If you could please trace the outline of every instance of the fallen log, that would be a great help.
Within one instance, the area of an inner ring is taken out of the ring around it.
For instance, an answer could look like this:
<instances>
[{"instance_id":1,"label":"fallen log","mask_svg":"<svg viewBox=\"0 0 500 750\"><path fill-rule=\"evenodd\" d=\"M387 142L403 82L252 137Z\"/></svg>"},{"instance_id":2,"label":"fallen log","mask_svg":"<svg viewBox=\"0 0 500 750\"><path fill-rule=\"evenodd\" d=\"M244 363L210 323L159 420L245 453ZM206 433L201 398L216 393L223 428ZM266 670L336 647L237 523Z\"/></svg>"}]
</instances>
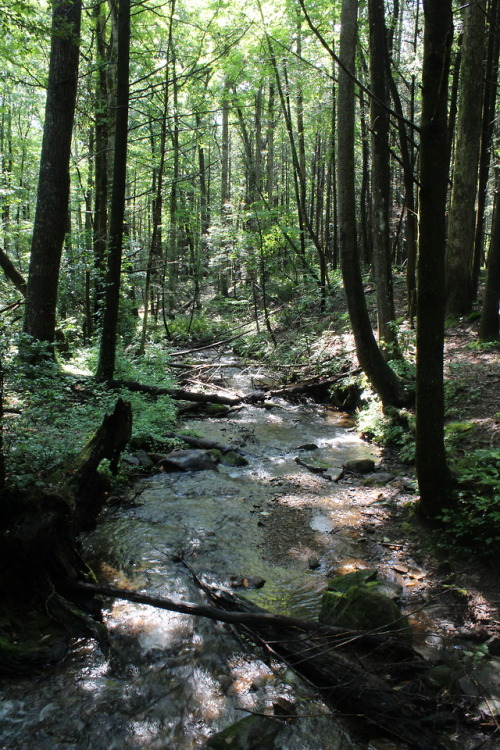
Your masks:
<instances>
[{"instance_id":1,"label":"fallen log","mask_svg":"<svg viewBox=\"0 0 500 750\"><path fill-rule=\"evenodd\" d=\"M357 642L374 647L389 647L391 651L414 657L414 653L404 641L391 634L380 634L371 632L348 630L342 627L324 626L313 620L307 620L281 615L277 615L257 607L249 609L247 600L241 599L241 607L232 610L187 602L180 602L164 597L158 597L131 590L72 580L69 585L71 590L76 590L98 596L120 599L193 616L197 616L234 625L264 625L278 630L283 627L296 629L297 635L307 633L321 634L330 640L330 645L335 638L339 646Z\"/></svg>"},{"instance_id":2,"label":"fallen log","mask_svg":"<svg viewBox=\"0 0 500 750\"><path fill-rule=\"evenodd\" d=\"M71 591L68 582L87 579L92 574L82 558L78 536L81 530L92 526L107 497L110 481L97 472L100 462L106 458L115 469L120 453L130 436L131 424L130 404L119 399L112 414L106 415L97 431L72 464L59 469L56 475L46 482L56 491L43 491L35 487L25 491L10 486L0 491L0 597L2 604L0 611L0 674L27 674L43 665L63 658L73 637L80 636L94 637L106 648L106 628L92 617L99 617L100 610L96 597L86 592Z\"/></svg>"},{"instance_id":3,"label":"fallen log","mask_svg":"<svg viewBox=\"0 0 500 750\"><path fill-rule=\"evenodd\" d=\"M276 389L269 390L265 393L269 396L280 396L284 397L304 394L320 390L324 390L344 379L361 373L361 369L359 368L343 373L328 377L324 377L318 376L312 377L298 383L289 384Z\"/></svg>"},{"instance_id":4,"label":"fallen log","mask_svg":"<svg viewBox=\"0 0 500 750\"><path fill-rule=\"evenodd\" d=\"M243 396L237 394L231 395L226 395L218 393L205 393L176 388L162 388L155 386L149 386L133 381L112 379L107 381L106 385L111 388L115 389L124 388L133 392L139 392L148 394L157 397L163 395L167 395L176 400L190 401L204 403L217 403L230 406L237 405L244 403L254 403L264 400L264 393L258 392Z\"/></svg>"},{"instance_id":5,"label":"fallen log","mask_svg":"<svg viewBox=\"0 0 500 750\"><path fill-rule=\"evenodd\" d=\"M255 620L252 624L242 623L238 627L245 635L283 661L318 691L327 704L351 718L355 717L356 728L366 730L370 736L384 734L404 742L413 750L443 750L447 747L433 727L426 724L426 716L436 716L436 702L433 696L416 695L403 690L397 690L385 679L377 675L369 666L369 657L365 654L362 659L353 645L359 645L359 641L333 639L319 629L315 632L298 634L296 628L289 628L286 624L277 630L264 621ZM249 612L261 611L255 604L228 591L212 588L203 583L195 576L196 581L219 609L242 610ZM347 656L345 652L352 649L354 658ZM412 664L413 672L419 671L417 666Z\"/></svg>"},{"instance_id":6,"label":"fallen log","mask_svg":"<svg viewBox=\"0 0 500 750\"><path fill-rule=\"evenodd\" d=\"M73 498L73 519L77 531L91 528L103 506L106 498L106 492L109 488L107 483L98 472L98 468L103 459L110 460L110 468L113 474L117 474L118 464L121 453L131 438L132 430L132 412L130 403L118 398L113 412L109 415L105 415L100 426L75 459L70 487Z\"/></svg>"}]
</instances>

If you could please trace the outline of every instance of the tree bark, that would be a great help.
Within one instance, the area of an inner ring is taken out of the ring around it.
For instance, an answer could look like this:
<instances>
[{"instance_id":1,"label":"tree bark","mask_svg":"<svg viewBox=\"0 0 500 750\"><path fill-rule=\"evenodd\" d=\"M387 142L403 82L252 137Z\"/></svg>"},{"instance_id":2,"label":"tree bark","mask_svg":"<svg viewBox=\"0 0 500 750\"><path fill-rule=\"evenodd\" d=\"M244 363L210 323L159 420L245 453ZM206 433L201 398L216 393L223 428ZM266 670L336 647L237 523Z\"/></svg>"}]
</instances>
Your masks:
<instances>
[{"instance_id":1,"label":"tree bark","mask_svg":"<svg viewBox=\"0 0 500 750\"><path fill-rule=\"evenodd\" d=\"M106 22L104 2L96 3L93 10L96 40L96 59L98 67L95 95L95 145L94 168L94 200L93 245L94 281L93 300L94 327L97 322L96 318L101 312L104 294L104 285L106 266L106 255L108 224L108 189L109 185L108 174L109 170L108 147L110 113L108 105L108 93L107 67L110 62L107 55L105 37Z\"/></svg>"},{"instance_id":2,"label":"tree bark","mask_svg":"<svg viewBox=\"0 0 500 750\"><path fill-rule=\"evenodd\" d=\"M473 269L472 274L473 291L477 290L480 269L484 259L485 210L488 197L488 184L493 140L494 122L498 77L500 45L500 36L498 32L498 24L500 20L500 0L490 0L488 5L487 18L489 26L487 41L487 51L485 71L484 98L482 116L482 125L477 194L478 192L477 203Z\"/></svg>"},{"instance_id":3,"label":"tree bark","mask_svg":"<svg viewBox=\"0 0 500 750\"><path fill-rule=\"evenodd\" d=\"M393 291L391 247L389 229L390 193L390 164L387 65L387 48L384 6L383 0L369 0L370 52L370 83L373 96L370 102L372 145L372 206L373 258L377 291L378 340L387 358L394 358L397 354L397 335L394 327L395 311Z\"/></svg>"},{"instance_id":4,"label":"tree bark","mask_svg":"<svg viewBox=\"0 0 500 750\"><path fill-rule=\"evenodd\" d=\"M453 31L451 0L426 0L424 5L425 25L422 91L422 105L420 159L420 206L417 323L416 443L416 468L420 492L419 511L426 518L435 518L449 501L450 480L444 445L444 410L443 355L445 305L444 281L445 277L446 209L449 161L447 119L447 105L450 53Z\"/></svg>"},{"instance_id":5,"label":"tree bark","mask_svg":"<svg viewBox=\"0 0 500 750\"><path fill-rule=\"evenodd\" d=\"M358 0L343 0L341 26L340 51L340 59L349 73L342 67L339 71L338 102L338 152L339 236L343 277L350 319L353 330L359 363L384 405L400 406L407 402L407 397L398 378L384 359L374 337L365 299L357 243L356 222L354 144L354 83L352 75L355 69L355 60Z\"/></svg>"},{"instance_id":6,"label":"tree bark","mask_svg":"<svg viewBox=\"0 0 500 750\"><path fill-rule=\"evenodd\" d=\"M495 204L490 246L489 251L487 273L479 332L479 336L482 341L496 341L499 337L499 325L500 285L500 199L499 195L500 185L500 178L497 173L497 192L495 198Z\"/></svg>"},{"instance_id":7,"label":"tree bark","mask_svg":"<svg viewBox=\"0 0 500 750\"><path fill-rule=\"evenodd\" d=\"M129 77L130 29L130 0L119 0L118 17L118 48L115 141L113 172L112 197L110 217L110 232L108 248L108 259L106 279L105 300L97 375L98 379L107 380L113 377L115 367L122 253L124 228L127 157L128 123Z\"/></svg>"},{"instance_id":8,"label":"tree bark","mask_svg":"<svg viewBox=\"0 0 500 750\"><path fill-rule=\"evenodd\" d=\"M446 288L447 312L451 315L463 315L471 312L475 292L473 285L473 271L476 193L482 121L481 116L483 96L485 12L477 3L471 3L466 6L464 13L464 33L462 47L462 60L460 72L459 95L455 160L446 257Z\"/></svg>"},{"instance_id":9,"label":"tree bark","mask_svg":"<svg viewBox=\"0 0 500 750\"><path fill-rule=\"evenodd\" d=\"M53 3L50 60L44 127L35 217L32 240L26 300L25 331L35 339L52 343L55 336L56 314L60 263L64 238L67 228L70 183L69 166L78 77L80 24L81 20L81 0L57 0Z\"/></svg>"}]
</instances>

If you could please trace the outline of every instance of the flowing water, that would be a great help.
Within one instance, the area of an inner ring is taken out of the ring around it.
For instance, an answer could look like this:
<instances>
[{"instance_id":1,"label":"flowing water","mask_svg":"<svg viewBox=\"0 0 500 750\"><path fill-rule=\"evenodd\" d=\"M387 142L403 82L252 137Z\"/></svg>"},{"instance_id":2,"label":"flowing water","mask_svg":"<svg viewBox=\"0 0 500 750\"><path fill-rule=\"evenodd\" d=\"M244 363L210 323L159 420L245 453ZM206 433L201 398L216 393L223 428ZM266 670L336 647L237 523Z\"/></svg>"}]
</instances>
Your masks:
<instances>
[{"instance_id":1,"label":"flowing water","mask_svg":"<svg viewBox=\"0 0 500 750\"><path fill-rule=\"evenodd\" d=\"M227 585L256 575L267 581L261 590L245 590L245 595L272 611L302 617L316 617L328 570L356 554L347 534L335 534L340 527L348 530L356 514L336 485L295 462L297 457L311 456L337 468L347 459L373 455L369 448L344 426L345 418L320 405L293 405L280 401L266 409L253 406L243 407L222 420L197 420L184 425L205 437L238 447L249 461L246 467L219 466L219 471L159 473L139 482L129 500L107 509L84 542L89 560L99 571L101 580L178 600L204 603L204 597L183 565L173 561L180 556L208 580ZM279 698L295 701L301 718L282 727L273 747L292 750L349 750L357 747L320 701L284 666L262 658L227 627L212 621L116 600L106 611L105 618L110 634L110 651L105 656L95 643L81 640L64 663L32 678L0 682L0 747L45 750L69 749L160 748L187 750L206 747L208 737L248 714L244 710L265 711ZM301 528L288 529L279 523L282 511L300 514ZM310 549L302 540L318 541L319 566L313 571L306 561Z\"/></svg>"}]
</instances>

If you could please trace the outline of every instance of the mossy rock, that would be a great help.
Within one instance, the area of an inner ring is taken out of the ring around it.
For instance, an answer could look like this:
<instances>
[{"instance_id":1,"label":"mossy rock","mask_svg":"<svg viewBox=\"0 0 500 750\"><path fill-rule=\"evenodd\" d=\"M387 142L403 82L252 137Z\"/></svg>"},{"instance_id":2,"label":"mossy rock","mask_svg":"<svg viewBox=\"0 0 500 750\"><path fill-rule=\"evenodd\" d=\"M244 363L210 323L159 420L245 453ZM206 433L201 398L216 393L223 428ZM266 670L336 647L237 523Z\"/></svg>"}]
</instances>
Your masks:
<instances>
[{"instance_id":1,"label":"mossy rock","mask_svg":"<svg viewBox=\"0 0 500 750\"><path fill-rule=\"evenodd\" d=\"M238 453L234 451L229 451L223 455L221 461L222 465L237 467L248 466L248 461L245 457Z\"/></svg>"},{"instance_id":2,"label":"mossy rock","mask_svg":"<svg viewBox=\"0 0 500 750\"><path fill-rule=\"evenodd\" d=\"M223 458L223 454L221 450L214 448L212 448L207 451L212 457L217 464L222 462Z\"/></svg>"},{"instance_id":3,"label":"mossy rock","mask_svg":"<svg viewBox=\"0 0 500 750\"><path fill-rule=\"evenodd\" d=\"M397 632L405 637L410 638L410 630L407 618L403 616L398 605L389 597L376 590L379 584L376 580L377 571L373 569L363 569L329 580L328 588L322 598L319 620L323 624L340 626L353 630L372 630Z\"/></svg>"},{"instance_id":4,"label":"mossy rock","mask_svg":"<svg viewBox=\"0 0 500 750\"><path fill-rule=\"evenodd\" d=\"M204 406L204 412L209 416L214 417L225 416L230 410L228 406L226 405L211 402L207 402Z\"/></svg>"},{"instance_id":5,"label":"mossy rock","mask_svg":"<svg viewBox=\"0 0 500 750\"><path fill-rule=\"evenodd\" d=\"M377 577L377 570L375 569L366 568L341 575L329 580L327 586L328 590L333 590L341 592L346 592L349 588L365 586L366 584L374 582ZM377 581L375 585L379 585Z\"/></svg>"},{"instance_id":6,"label":"mossy rock","mask_svg":"<svg viewBox=\"0 0 500 750\"><path fill-rule=\"evenodd\" d=\"M319 620L323 624L340 626L350 630L385 631L397 632L409 638L410 632L408 622L401 612L397 604L391 599L375 591L362 587L351 587L346 592L326 591L322 598Z\"/></svg>"},{"instance_id":7,"label":"mossy rock","mask_svg":"<svg viewBox=\"0 0 500 750\"><path fill-rule=\"evenodd\" d=\"M69 635L65 638L46 637L45 645L30 643L14 643L5 638L0 638L0 676L15 676L32 674L36 670L49 664L61 661L67 653L69 642Z\"/></svg>"},{"instance_id":8,"label":"mossy rock","mask_svg":"<svg viewBox=\"0 0 500 750\"><path fill-rule=\"evenodd\" d=\"M207 748L214 750L270 750L275 748L274 740L282 727L279 722L274 719L261 716L248 716L227 727L220 732L212 736L207 742Z\"/></svg>"}]
</instances>

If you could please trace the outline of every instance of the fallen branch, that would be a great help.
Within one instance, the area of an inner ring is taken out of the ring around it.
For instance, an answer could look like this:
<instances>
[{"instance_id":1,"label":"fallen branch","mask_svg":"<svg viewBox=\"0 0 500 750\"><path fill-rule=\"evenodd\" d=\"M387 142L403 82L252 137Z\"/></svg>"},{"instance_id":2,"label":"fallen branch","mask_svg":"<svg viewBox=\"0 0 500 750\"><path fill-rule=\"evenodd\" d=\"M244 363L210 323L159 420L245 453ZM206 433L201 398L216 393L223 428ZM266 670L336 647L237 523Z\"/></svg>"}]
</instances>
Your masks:
<instances>
[{"instance_id":1,"label":"fallen branch","mask_svg":"<svg viewBox=\"0 0 500 750\"><path fill-rule=\"evenodd\" d=\"M358 721L364 724L404 741L414 750L440 750L444 746L434 731L423 724L426 714L430 713L429 701L394 689L386 680L376 675L360 662L355 650L353 659L346 656L345 649L361 643L378 642L379 646L383 639L392 639L381 634L349 632L342 628L324 627L315 622L269 613L250 602L225 591L213 589L200 581L195 574L195 580L217 605L213 607L168 599L113 587L77 582L71 582L71 590L121 599L194 616L200 616L235 625L258 644L286 663L318 690L326 701L335 708L356 716Z\"/></svg>"},{"instance_id":2,"label":"fallen branch","mask_svg":"<svg viewBox=\"0 0 500 750\"><path fill-rule=\"evenodd\" d=\"M243 332L229 338L201 346L196 348L179 351L174 351L170 352L170 357L174 357L183 356L198 352L220 347L232 342L240 338L245 335L249 331L245 330ZM250 330L252 326L245 326Z\"/></svg>"},{"instance_id":3,"label":"fallen branch","mask_svg":"<svg viewBox=\"0 0 500 750\"><path fill-rule=\"evenodd\" d=\"M244 403L253 403L264 399L264 393L254 393L246 396L232 395L225 395L218 393L204 393L176 388L162 388L155 386L148 386L135 381L119 380L108 380L107 386L114 389L124 388L134 392L140 392L155 396L167 395L176 400L181 400L202 403L217 403L230 406L237 405Z\"/></svg>"},{"instance_id":4,"label":"fallen branch","mask_svg":"<svg viewBox=\"0 0 500 750\"><path fill-rule=\"evenodd\" d=\"M415 655L402 641L390 634L348 630L342 627L326 626L315 621L274 614L258 607L243 599L225 591L216 592L202 584L202 590L211 592L211 598L218 595L225 604L232 603L233 610L224 608L177 601L164 597L158 597L131 590L71 580L70 588L98 596L120 599L193 616L197 616L234 625L259 625L275 629L275 634L282 632L281 628L285 627L295 629L295 638L308 632L329 639L331 649L335 640L337 647L348 645L358 642L376 646L389 642L393 649L403 648L406 654ZM195 576L199 586L201 581Z\"/></svg>"},{"instance_id":5,"label":"fallen branch","mask_svg":"<svg viewBox=\"0 0 500 750\"><path fill-rule=\"evenodd\" d=\"M432 726L426 726L425 721L428 716L435 713L436 708L434 696L420 695L393 688L389 681L375 674L380 661L370 668L369 652L360 659L358 645L366 645L375 634L366 632L361 638L349 638L345 632L343 641L337 636L331 637L326 630L319 629L297 636L297 630L288 628L286 624L274 631L269 629L266 621L255 620L253 624L242 623L238 626L252 640L288 665L318 691L331 707L356 717L357 730L362 726L378 736L382 732L405 742L413 750L445 750L446 746ZM226 606L230 610L243 607L248 611L261 610L252 602L242 599L227 591L213 589L202 582L202 587L219 609ZM418 666L414 660L411 666L414 677L418 671ZM354 659L346 655L346 649L352 649ZM382 664L384 675L387 670L384 657ZM195 576L196 583L200 584L200 580ZM394 654L389 645L389 653Z\"/></svg>"},{"instance_id":6,"label":"fallen branch","mask_svg":"<svg viewBox=\"0 0 500 750\"><path fill-rule=\"evenodd\" d=\"M361 373L361 369L357 368L344 373L329 377L324 377L318 376L296 383L284 386L280 388L267 391L267 395L272 396L288 396L306 393L319 390L323 390L351 376L357 375Z\"/></svg>"}]
</instances>

